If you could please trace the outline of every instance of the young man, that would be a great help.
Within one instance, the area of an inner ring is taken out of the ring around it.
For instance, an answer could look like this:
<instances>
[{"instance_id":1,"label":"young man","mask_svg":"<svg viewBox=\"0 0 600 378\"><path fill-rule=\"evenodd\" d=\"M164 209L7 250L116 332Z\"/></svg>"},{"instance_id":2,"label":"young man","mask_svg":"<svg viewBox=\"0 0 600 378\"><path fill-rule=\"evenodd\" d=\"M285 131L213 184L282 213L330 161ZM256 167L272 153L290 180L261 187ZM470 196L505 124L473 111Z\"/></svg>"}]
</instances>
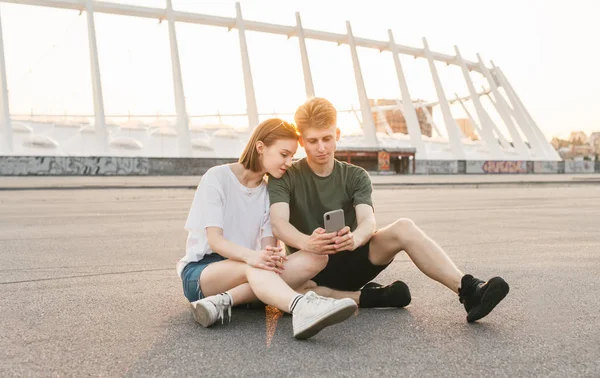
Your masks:
<instances>
[{"instance_id":1,"label":"young man","mask_svg":"<svg viewBox=\"0 0 600 378\"><path fill-rule=\"evenodd\" d=\"M300 250L311 253L330 256L327 265L313 280L316 287L309 288L321 295L336 298L352 298L361 307L405 307L411 300L409 288L401 280L384 287L371 281L390 264L398 253L405 251L418 268L429 277L441 283L459 295L459 301L465 305L468 322L473 322L487 315L508 294L509 286L501 277L495 277L486 282L464 274L458 269L442 249L409 219L400 219L377 232L371 196L372 188L370 177L363 168L335 160L334 155L341 131L336 126L337 111L330 102L322 98L313 98L298 108L294 118L301 135L300 143L305 149L307 157L294 163L280 179L269 177L268 186L271 205L271 219L274 235L285 243L290 253ZM323 227L323 216L327 211L344 209L346 227L336 233L326 233Z\"/></svg>"}]
</instances>

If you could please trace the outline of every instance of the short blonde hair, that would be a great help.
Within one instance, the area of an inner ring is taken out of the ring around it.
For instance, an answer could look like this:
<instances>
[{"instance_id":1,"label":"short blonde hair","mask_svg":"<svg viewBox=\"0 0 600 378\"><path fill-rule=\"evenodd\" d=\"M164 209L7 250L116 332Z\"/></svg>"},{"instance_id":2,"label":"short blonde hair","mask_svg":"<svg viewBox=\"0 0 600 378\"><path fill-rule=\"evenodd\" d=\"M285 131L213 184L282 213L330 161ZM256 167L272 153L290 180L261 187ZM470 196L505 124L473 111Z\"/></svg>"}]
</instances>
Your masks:
<instances>
[{"instance_id":1,"label":"short blonde hair","mask_svg":"<svg viewBox=\"0 0 600 378\"><path fill-rule=\"evenodd\" d=\"M294 115L294 119L298 129L301 133L308 128L312 128L325 129L337 124L337 111L331 102L323 98L316 97L309 100L299 107Z\"/></svg>"},{"instance_id":2,"label":"short blonde hair","mask_svg":"<svg viewBox=\"0 0 600 378\"><path fill-rule=\"evenodd\" d=\"M296 127L292 124L277 118L271 118L258 125L253 132L240 157L239 162L247 169L249 169L253 172L260 172L262 167L259 158L259 154L256 147L257 141L262 141L266 146L270 146L280 139L292 139L297 141L299 137Z\"/></svg>"}]
</instances>

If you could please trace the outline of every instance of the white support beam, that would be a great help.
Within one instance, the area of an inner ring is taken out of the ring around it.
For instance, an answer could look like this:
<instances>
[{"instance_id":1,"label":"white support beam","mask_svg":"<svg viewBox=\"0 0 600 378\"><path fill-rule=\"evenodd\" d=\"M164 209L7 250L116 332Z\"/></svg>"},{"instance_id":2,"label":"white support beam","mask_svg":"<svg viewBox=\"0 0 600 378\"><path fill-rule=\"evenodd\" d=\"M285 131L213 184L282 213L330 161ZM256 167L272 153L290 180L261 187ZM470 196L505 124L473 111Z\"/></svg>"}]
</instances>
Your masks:
<instances>
[{"instance_id":1,"label":"white support beam","mask_svg":"<svg viewBox=\"0 0 600 378\"><path fill-rule=\"evenodd\" d=\"M504 136L496 126L494 123L494 131L498 137L500 139L501 139L503 145L508 145L509 143ZM493 100L489 94L489 92L487 92L486 95L487 97L495 108L497 108L495 101Z\"/></svg>"},{"instance_id":2,"label":"white support beam","mask_svg":"<svg viewBox=\"0 0 600 378\"><path fill-rule=\"evenodd\" d=\"M502 79L505 83L507 88L518 104L529 123L533 131L537 136L542 148L544 149L545 155L548 159L553 161L558 160L562 160L560 156L556 150L552 146L541 131L537 124L533 119L531 115L520 99L516 92L506 77L503 73L501 69L496 67L496 69Z\"/></svg>"},{"instance_id":3,"label":"white support beam","mask_svg":"<svg viewBox=\"0 0 600 378\"><path fill-rule=\"evenodd\" d=\"M115 14L161 20L164 16L164 9L95 1L94 8L96 13ZM178 11L174 11L174 21L230 28L238 28L235 18L208 15ZM85 8L79 0L0 0L0 2L32 5L75 10L80 11ZM295 34L296 26L288 26L245 20L244 25L245 30L289 36ZM340 44L346 43L347 35L308 29L304 29L305 38L332 42ZM362 38L355 38L355 46L376 49L380 51L390 51L389 41L380 41ZM409 55L416 57L425 58L425 50L403 45L397 45L397 49L400 54ZM450 64L455 64L455 56L434 52L429 52L434 60ZM477 62L467 61L466 63L470 70L480 71Z\"/></svg>"},{"instance_id":4,"label":"white support beam","mask_svg":"<svg viewBox=\"0 0 600 378\"><path fill-rule=\"evenodd\" d=\"M407 124L407 128L411 139L412 146L416 148L416 158L422 159L426 159L427 155L427 151L424 143L422 139L422 135L420 125L418 119L410 94L399 56L399 53L391 29L388 29L389 42L396 69L397 77L401 93L401 99L404 109L403 113Z\"/></svg>"},{"instance_id":5,"label":"white support beam","mask_svg":"<svg viewBox=\"0 0 600 378\"><path fill-rule=\"evenodd\" d=\"M249 126L249 133L258 126L259 122L258 111L257 107L254 87L247 44L245 33L245 22L242 16L240 2L236 3L236 22L235 24L239 33L239 40L245 89L245 93Z\"/></svg>"},{"instance_id":6,"label":"white support beam","mask_svg":"<svg viewBox=\"0 0 600 378\"><path fill-rule=\"evenodd\" d=\"M85 0L86 11L87 15L88 39L89 44L90 62L94 108L94 121L97 147L99 151L94 151L102 156L108 154L108 134L105 122L105 118L102 87L99 64L94 16L94 2L91 0Z\"/></svg>"},{"instance_id":7,"label":"white support beam","mask_svg":"<svg viewBox=\"0 0 600 378\"><path fill-rule=\"evenodd\" d=\"M310 66L310 63L307 50L303 27L301 21L300 13L296 11L296 34L299 40L300 53L301 57L303 72L305 86L305 90L307 99L313 98L315 94Z\"/></svg>"},{"instance_id":8,"label":"white support beam","mask_svg":"<svg viewBox=\"0 0 600 378\"><path fill-rule=\"evenodd\" d=\"M460 133L452 114L438 74L434 59L431 53L426 39L424 37L423 40L425 55L428 61L432 77L443 116L445 125L447 129L450 144L455 157L459 160L465 159L465 155L461 140L460 139Z\"/></svg>"},{"instance_id":9,"label":"white support beam","mask_svg":"<svg viewBox=\"0 0 600 378\"><path fill-rule=\"evenodd\" d=\"M350 23L351 22L346 21L347 33L347 37L350 48L352 59L357 89L361 111L362 119L362 126L367 146L371 147L378 146L378 142L376 134L376 130L372 114L371 107L369 103L365 87L359 60L355 42Z\"/></svg>"},{"instance_id":10,"label":"white support beam","mask_svg":"<svg viewBox=\"0 0 600 378\"><path fill-rule=\"evenodd\" d=\"M540 139L527 117L524 110L521 107L520 101L518 99L504 76L500 73L500 69L496 67L492 62L494 69L492 73L494 77L503 88L509 101L512 106L513 115L521 129L526 136L530 146L534 153L536 158L541 159L548 159L547 152L543 144L545 142Z\"/></svg>"},{"instance_id":11,"label":"white support beam","mask_svg":"<svg viewBox=\"0 0 600 378\"><path fill-rule=\"evenodd\" d=\"M483 107L480 99L476 91L468 69L463 59L457 46L454 46L456 54L456 58L461 69L477 114L480 122L481 131L481 135L487 146L492 160L501 160L504 158L502 150L500 148L493 131L495 125ZM511 148L508 145L504 148Z\"/></svg>"},{"instance_id":12,"label":"white support beam","mask_svg":"<svg viewBox=\"0 0 600 378\"><path fill-rule=\"evenodd\" d=\"M510 134L514 146L521 158L525 160L531 157L530 151L523 141L516 127L513 122L508 105L502 96L490 72L484 64L481 56L477 54L478 61L480 66L480 73L481 71L489 84L492 92L497 100L492 102L494 106L500 115Z\"/></svg>"},{"instance_id":13,"label":"white support beam","mask_svg":"<svg viewBox=\"0 0 600 378\"><path fill-rule=\"evenodd\" d=\"M481 136L481 129L477 122L476 121L472 116L470 112L466 107L463 100L455 93L455 97L456 97L455 101L458 101L461 106L463 110L470 120L471 121L479 136Z\"/></svg>"},{"instance_id":14,"label":"white support beam","mask_svg":"<svg viewBox=\"0 0 600 378\"><path fill-rule=\"evenodd\" d=\"M430 112L427 106L422 106L421 108L426 116L427 122L431 124L434 130L435 130L438 137L443 137L443 136L439 130L439 129L434 121Z\"/></svg>"},{"instance_id":15,"label":"white support beam","mask_svg":"<svg viewBox=\"0 0 600 378\"><path fill-rule=\"evenodd\" d=\"M179 151L179 156L184 157L191 157L192 153L191 140L189 128L189 120L186 107L182 76L178 47L175 23L172 5L172 0L167 0L167 5L166 12L167 16L169 35L173 82L174 88L174 95L177 118L177 127Z\"/></svg>"},{"instance_id":16,"label":"white support beam","mask_svg":"<svg viewBox=\"0 0 600 378\"><path fill-rule=\"evenodd\" d=\"M13 150L12 135L12 131L9 106L6 70L2 29L1 14L0 16L0 132L2 132L3 136L0 141L0 152L11 154Z\"/></svg>"}]
</instances>

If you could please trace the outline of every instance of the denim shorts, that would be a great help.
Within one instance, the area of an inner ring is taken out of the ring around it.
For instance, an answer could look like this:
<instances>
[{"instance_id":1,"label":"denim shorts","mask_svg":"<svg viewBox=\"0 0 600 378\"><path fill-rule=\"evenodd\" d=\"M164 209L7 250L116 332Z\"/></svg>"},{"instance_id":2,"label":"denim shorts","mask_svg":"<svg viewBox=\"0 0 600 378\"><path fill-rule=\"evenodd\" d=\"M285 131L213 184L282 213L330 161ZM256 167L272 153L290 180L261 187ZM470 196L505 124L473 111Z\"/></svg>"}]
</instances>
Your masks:
<instances>
[{"instance_id":1,"label":"denim shorts","mask_svg":"<svg viewBox=\"0 0 600 378\"><path fill-rule=\"evenodd\" d=\"M185 267L182 273L182 277L183 291L186 298L191 302L204 298L200 288L200 276L203 270L209 265L215 262L225 260L225 258L218 254L212 252L212 254L204 256L201 261L188 263Z\"/></svg>"}]
</instances>

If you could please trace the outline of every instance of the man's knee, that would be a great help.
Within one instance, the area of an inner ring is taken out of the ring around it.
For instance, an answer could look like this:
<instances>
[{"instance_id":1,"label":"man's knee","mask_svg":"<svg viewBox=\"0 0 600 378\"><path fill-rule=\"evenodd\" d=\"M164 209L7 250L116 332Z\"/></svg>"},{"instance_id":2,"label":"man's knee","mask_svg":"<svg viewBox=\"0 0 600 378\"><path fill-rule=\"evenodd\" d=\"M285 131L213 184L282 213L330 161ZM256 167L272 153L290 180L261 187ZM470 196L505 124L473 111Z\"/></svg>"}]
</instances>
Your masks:
<instances>
[{"instance_id":1,"label":"man's knee","mask_svg":"<svg viewBox=\"0 0 600 378\"><path fill-rule=\"evenodd\" d=\"M391 246L391 250L404 250L418 235L419 230L415 223L410 218L400 218L390 225L377 233L381 233L382 240L386 240L386 252Z\"/></svg>"},{"instance_id":2,"label":"man's knee","mask_svg":"<svg viewBox=\"0 0 600 378\"><path fill-rule=\"evenodd\" d=\"M407 218L401 218L393 223L394 235L397 238L401 244L405 244L413 238L418 232L418 228L415 223L411 219Z\"/></svg>"},{"instance_id":3,"label":"man's knee","mask_svg":"<svg viewBox=\"0 0 600 378\"><path fill-rule=\"evenodd\" d=\"M330 257L327 255L319 255L310 253L309 256L311 270L313 271L315 275L322 271L326 266Z\"/></svg>"},{"instance_id":4,"label":"man's knee","mask_svg":"<svg viewBox=\"0 0 600 378\"><path fill-rule=\"evenodd\" d=\"M417 227L415 223L411 219L407 218L401 218L397 220L396 220L393 225L396 230L401 233L405 233L413 231Z\"/></svg>"}]
</instances>

